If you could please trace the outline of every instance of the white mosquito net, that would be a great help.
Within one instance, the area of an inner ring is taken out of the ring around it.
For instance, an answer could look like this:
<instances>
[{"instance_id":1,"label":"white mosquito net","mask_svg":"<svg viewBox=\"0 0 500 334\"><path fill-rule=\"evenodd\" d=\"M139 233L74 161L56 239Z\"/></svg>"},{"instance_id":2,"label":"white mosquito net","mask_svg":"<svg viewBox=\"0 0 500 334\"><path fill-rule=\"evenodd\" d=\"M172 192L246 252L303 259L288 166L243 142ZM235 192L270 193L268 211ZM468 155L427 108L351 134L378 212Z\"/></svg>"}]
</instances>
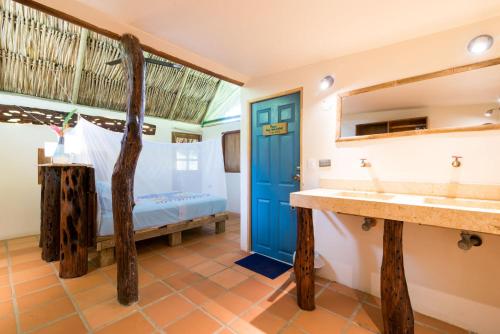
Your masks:
<instances>
[{"instance_id":1,"label":"white mosquito net","mask_svg":"<svg viewBox=\"0 0 500 334\"><path fill-rule=\"evenodd\" d=\"M156 227L217 213L226 210L226 192L225 175L221 141L216 139L198 143L178 144L154 142L143 139L143 145L136 170L134 184L134 194L136 205L133 212L135 230ZM80 118L78 124L68 135L66 142L71 145L80 146L80 152L74 162L92 164L95 169L96 186L99 202L98 235L109 235L113 233L113 223L111 199L111 179L114 166L121 148L122 133L109 131Z\"/></svg>"}]
</instances>

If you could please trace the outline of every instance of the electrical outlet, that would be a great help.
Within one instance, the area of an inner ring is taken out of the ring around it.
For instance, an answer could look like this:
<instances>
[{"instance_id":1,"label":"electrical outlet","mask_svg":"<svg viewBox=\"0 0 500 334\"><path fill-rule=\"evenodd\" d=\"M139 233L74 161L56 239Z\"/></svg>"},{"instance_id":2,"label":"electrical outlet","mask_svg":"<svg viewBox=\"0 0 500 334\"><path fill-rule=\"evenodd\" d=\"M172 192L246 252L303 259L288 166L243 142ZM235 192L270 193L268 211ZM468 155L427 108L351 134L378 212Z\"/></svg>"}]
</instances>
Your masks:
<instances>
[{"instance_id":1,"label":"electrical outlet","mask_svg":"<svg viewBox=\"0 0 500 334\"><path fill-rule=\"evenodd\" d=\"M319 162L319 167L330 167L331 165L331 159L320 159Z\"/></svg>"}]
</instances>

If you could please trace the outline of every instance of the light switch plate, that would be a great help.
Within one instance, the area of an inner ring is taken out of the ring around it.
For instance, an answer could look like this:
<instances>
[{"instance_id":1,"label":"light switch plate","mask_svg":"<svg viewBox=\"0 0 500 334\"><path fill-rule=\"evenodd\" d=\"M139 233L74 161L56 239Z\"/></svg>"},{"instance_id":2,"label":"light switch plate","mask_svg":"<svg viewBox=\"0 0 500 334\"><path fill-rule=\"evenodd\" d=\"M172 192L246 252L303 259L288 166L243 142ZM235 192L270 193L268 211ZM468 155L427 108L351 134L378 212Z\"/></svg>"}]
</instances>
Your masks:
<instances>
[{"instance_id":1,"label":"light switch plate","mask_svg":"<svg viewBox=\"0 0 500 334\"><path fill-rule=\"evenodd\" d=\"M318 163L316 159L312 159L312 158L307 160L307 165L308 169L314 170L315 169L318 167Z\"/></svg>"},{"instance_id":2,"label":"light switch plate","mask_svg":"<svg viewBox=\"0 0 500 334\"><path fill-rule=\"evenodd\" d=\"M320 159L319 162L319 167L330 167L331 165L331 159Z\"/></svg>"}]
</instances>

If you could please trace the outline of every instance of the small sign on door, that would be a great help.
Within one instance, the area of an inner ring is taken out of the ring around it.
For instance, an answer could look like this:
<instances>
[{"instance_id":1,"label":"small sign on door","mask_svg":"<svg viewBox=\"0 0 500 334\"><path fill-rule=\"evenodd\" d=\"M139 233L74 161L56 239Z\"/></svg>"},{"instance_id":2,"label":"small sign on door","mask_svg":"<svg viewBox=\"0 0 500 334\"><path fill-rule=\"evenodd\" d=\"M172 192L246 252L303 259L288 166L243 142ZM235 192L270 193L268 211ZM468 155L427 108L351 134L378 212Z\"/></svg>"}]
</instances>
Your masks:
<instances>
[{"instance_id":1,"label":"small sign on door","mask_svg":"<svg viewBox=\"0 0 500 334\"><path fill-rule=\"evenodd\" d=\"M287 134L288 132L288 123L286 122L281 122L283 123L278 123L268 124L263 126L263 135L266 136L274 135Z\"/></svg>"}]
</instances>

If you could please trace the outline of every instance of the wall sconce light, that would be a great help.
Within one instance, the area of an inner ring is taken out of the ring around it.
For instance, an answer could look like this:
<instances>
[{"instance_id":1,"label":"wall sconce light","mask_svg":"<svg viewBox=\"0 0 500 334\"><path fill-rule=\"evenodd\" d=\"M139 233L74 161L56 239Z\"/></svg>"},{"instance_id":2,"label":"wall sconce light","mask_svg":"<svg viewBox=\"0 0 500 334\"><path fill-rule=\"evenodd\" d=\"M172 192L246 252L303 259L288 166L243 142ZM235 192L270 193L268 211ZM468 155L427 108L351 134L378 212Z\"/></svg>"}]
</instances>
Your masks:
<instances>
[{"instance_id":1,"label":"wall sconce light","mask_svg":"<svg viewBox=\"0 0 500 334\"><path fill-rule=\"evenodd\" d=\"M488 110L484 113L485 118L486 117L491 117L495 111L499 111L500 109L500 108L493 108Z\"/></svg>"},{"instance_id":2,"label":"wall sconce light","mask_svg":"<svg viewBox=\"0 0 500 334\"><path fill-rule=\"evenodd\" d=\"M327 75L321 80L320 84L320 88L321 90L325 90L329 88L333 85L334 81L334 80L333 76L329 75Z\"/></svg>"},{"instance_id":3,"label":"wall sconce light","mask_svg":"<svg viewBox=\"0 0 500 334\"><path fill-rule=\"evenodd\" d=\"M493 44L494 40L492 36L490 35L483 34L475 37L468 43L467 48L470 53L475 54L481 54L485 52L489 49L490 49Z\"/></svg>"}]
</instances>

